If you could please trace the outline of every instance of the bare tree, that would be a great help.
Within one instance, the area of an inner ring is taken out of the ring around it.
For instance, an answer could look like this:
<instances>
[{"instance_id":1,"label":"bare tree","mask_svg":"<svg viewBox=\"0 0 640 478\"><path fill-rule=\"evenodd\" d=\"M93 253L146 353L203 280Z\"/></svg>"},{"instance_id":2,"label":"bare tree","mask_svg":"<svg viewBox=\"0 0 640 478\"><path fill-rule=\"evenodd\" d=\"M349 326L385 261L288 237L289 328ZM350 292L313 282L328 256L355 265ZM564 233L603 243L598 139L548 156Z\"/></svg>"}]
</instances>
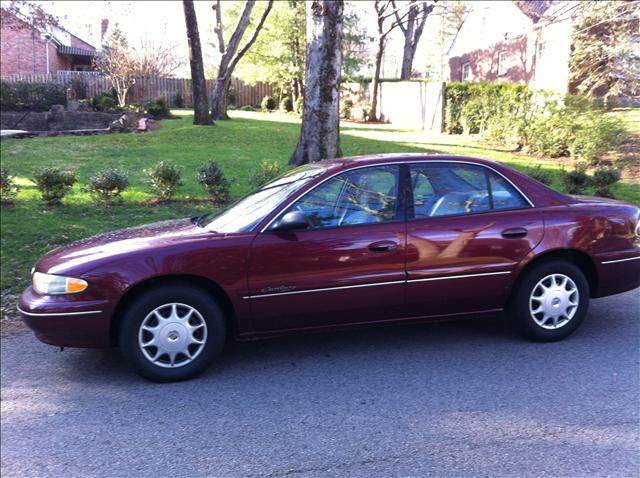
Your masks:
<instances>
[{"instance_id":1,"label":"bare tree","mask_svg":"<svg viewBox=\"0 0 640 478\"><path fill-rule=\"evenodd\" d=\"M269 0L263 14L247 42L240 49L240 43L251 21L251 13L256 3L255 0L246 1L242 13L226 47L225 46L222 21L221 2L217 0L213 7L216 17L215 31L218 39L218 49L222 56L218 67L217 76L213 92L211 113L213 120L227 119L227 95L234 68L255 41L273 5L273 0Z\"/></svg>"},{"instance_id":2,"label":"bare tree","mask_svg":"<svg viewBox=\"0 0 640 478\"><path fill-rule=\"evenodd\" d=\"M126 99L129 89L134 85L139 66L138 62L130 47L124 34L117 26L112 32L104 46L103 51L100 55L95 58L95 65L97 69L110 79L113 87L116 91L119 106L122 107L126 106Z\"/></svg>"},{"instance_id":3,"label":"bare tree","mask_svg":"<svg viewBox=\"0 0 640 478\"><path fill-rule=\"evenodd\" d=\"M139 45L133 49L138 62L138 76L143 77L156 77L165 78L174 76L175 71L179 69L184 63L184 59L178 52L177 43L166 43L161 39L159 40L142 40Z\"/></svg>"},{"instance_id":4,"label":"bare tree","mask_svg":"<svg viewBox=\"0 0 640 478\"><path fill-rule=\"evenodd\" d=\"M192 81L192 91L194 110L194 125L207 125L212 123L209 108L201 47L196 14L194 6L193 0L183 0L183 4L188 40L190 65Z\"/></svg>"},{"instance_id":5,"label":"bare tree","mask_svg":"<svg viewBox=\"0 0 640 478\"><path fill-rule=\"evenodd\" d=\"M372 121L378 121L378 96L382 61L388 35L397 27L401 27L405 36L405 40L403 64L403 75L405 67L405 62L409 62L408 75L406 79L410 77L413 60L418 41L424 28L424 23L419 16L423 15L426 22L426 17L433 9L432 4L425 8L427 2L411 0L407 6L397 8L394 0L375 0L374 4L377 20L377 44L375 57L370 119ZM405 57L410 54L410 61Z\"/></svg>"},{"instance_id":6,"label":"bare tree","mask_svg":"<svg viewBox=\"0 0 640 478\"><path fill-rule=\"evenodd\" d=\"M374 74L372 80L372 93L371 102L370 121L378 121L378 96L382 61L387 37L393 28L387 28L385 24L390 15L388 11L392 6L390 0L375 0L374 4L377 20L377 41L374 65Z\"/></svg>"},{"instance_id":7,"label":"bare tree","mask_svg":"<svg viewBox=\"0 0 640 478\"><path fill-rule=\"evenodd\" d=\"M428 15L433 11L435 4L428 5L425 3L418 4L416 0L410 0L407 13L405 15L405 19L402 18L396 5L395 0L392 0L392 5L396 19L396 23L403 33L404 38L403 59L401 73L401 80L409 80L411 77L413 63L417 46L422 35Z\"/></svg>"},{"instance_id":8,"label":"bare tree","mask_svg":"<svg viewBox=\"0 0 640 478\"><path fill-rule=\"evenodd\" d=\"M342 61L342 29L344 4L342 0L315 0L308 5L307 18L307 58L303 116L300 137L296 148L289 162L290 164L299 165L341 156L339 141L339 98Z\"/></svg>"},{"instance_id":9,"label":"bare tree","mask_svg":"<svg viewBox=\"0 0 640 478\"><path fill-rule=\"evenodd\" d=\"M25 23L34 28L41 31L47 30L51 27L55 27L59 25L59 18L46 12L39 3L26 0L12 0L2 3L0 14L1 25L2 29L10 29L12 30L21 29Z\"/></svg>"}]
</instances>

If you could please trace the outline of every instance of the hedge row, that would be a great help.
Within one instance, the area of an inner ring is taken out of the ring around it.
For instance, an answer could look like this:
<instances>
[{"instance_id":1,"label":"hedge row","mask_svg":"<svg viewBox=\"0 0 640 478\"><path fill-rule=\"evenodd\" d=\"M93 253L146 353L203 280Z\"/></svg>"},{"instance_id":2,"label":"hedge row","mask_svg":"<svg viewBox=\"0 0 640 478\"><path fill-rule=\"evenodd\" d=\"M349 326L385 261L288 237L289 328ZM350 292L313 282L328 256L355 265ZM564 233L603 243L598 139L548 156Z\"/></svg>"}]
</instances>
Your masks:
<instances>
[{"instance_id":1,"label":"hedge row","mask_svg":"<svg viewBox=\"0 0 640 478\"><path fill-rule=\"evenodd\" d=\"M40 83L8 82L0 79L0 108L4 111L46 111L50 110L52 105L67 105L67 100L66 88L63 85L55 83Z\"/></svg>"},{"instance_id":2,"label":"hedge row","mask_svg":"<svg viewBox=\"0 0 640 478\"><path fill-rule=\"evenodd\" d=\"M486 83L449 83L445 97L445 131L450 134L471 134L480 133L488 141L514 149L554 157L568 156L594 163L611 150L623 139L625 131L620 119L608 115L603 103L574 96L559 98L541 93L534 94L526 85Z\"/></svg>"}]
</instances>

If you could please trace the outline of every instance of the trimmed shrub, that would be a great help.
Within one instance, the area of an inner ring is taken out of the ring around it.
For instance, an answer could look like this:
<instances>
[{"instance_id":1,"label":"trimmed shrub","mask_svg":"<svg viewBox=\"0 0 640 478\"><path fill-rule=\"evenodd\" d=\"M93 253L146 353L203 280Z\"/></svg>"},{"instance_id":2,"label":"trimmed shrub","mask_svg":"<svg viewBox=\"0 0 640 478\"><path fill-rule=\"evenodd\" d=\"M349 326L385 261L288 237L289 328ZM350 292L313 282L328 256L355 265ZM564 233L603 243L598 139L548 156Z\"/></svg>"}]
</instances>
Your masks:
<instances>
[{"instance_id":1,"label":"trimmed shrub","mask_svg":"<svg viewBox=\"0 0 640 478\"><path fill-rule=\"evenodd\" d=\"M38 190L40 191L42 199L47 205L57 205L61 204L62 200L68 193L77 180L75 172L63 170L57 167L44 167L37 171L34 176L34 181Z\"/></svg>"},{"instance_id":2,"label":"trimmed shrub","mask_svg":"<svg viewBox=\"0 0 640 478\"><path fill-rule=\"evenodd\" d=\"M116 169L106 169L97 173L90 178L83 189L86 192L90 193L94 200L99 203L112 203L119 199L121 193L128 187L129 182L127 173Z\"/></svg>"},{"instance_id":3,"label":"trimmed shrub","mask_svg":"<svg viewBox=\"0 0 640 478\"><path fill-rule=\"evenodd\" d=\"M286 96L281 99L280 103L279 108L280 111L289 112L293 111L293 103L290 97Z\"/></svg>"},{"instance_id":4,"label":"trimmed shrub","mask_svg":"<svg viewBox=\"0 0 640 478\"><path fill-rule=\"evenodd\" d=\"M4 111L47 111L51 109L51 106L58 104L67 106L67 94L65 86L57 83L39 83L11 82L0 80L0 108Z\"/></svg>"},{"instance_id":5,"label":"trimmed shrub","mask_svg":"<svg viewBox=\"0 0 640 478\"><path fill-rule=\"evenodd\" d=\"M152 190L159 199L164 200L169 200L177 191L179 187L183 184L181 180L181 169L176 165L165 161L161 161L149 168L144 170L144 172L148 177Z\"/></svg>"},{"instance_id":6,"label":"trimmed shrub","mask_svg":"<svg viewBox=\"0 0 640 478\"><path fill-rule=\"evenodd\" d=\"M261 109L270 111L275 109L276 107L276 103L275 99L271 96L267 95L262 99L261 104Z\"/></svg>"},{"instance_id":7,"label":"trimmed shrub","mask_svg":"<svg viewBox=\"0 0 640 478\"><path fill-rule=\"evenodd\" d=\"M595 169L592 180L596 195L604 197L613 197L612 190L613 186L621 179L621 175L620 171L614 168L605 166L602 166Z\"/></svg>"},{"instance_id":8,"label":"trimmed shrub","mask_svg":"<svg viewBox=\"0 0 640 478\"><path fill-rule=\"evenodd\" d=\"M184 100L180 92L176 92L173 97L173 103L174 107L179 108L184 108Z\"/></svg>"},{"instance_id":9,"label":"trimmed shrub","mask_svg":"<svg viewBox=\"0 0 640 478\"><path fill-rule=\"evenodd\" d=\"M350 119L351 117L352 110L354 105L353 101L349 99L346 99L340 103L340 117L346 119Z\"/></svg>"},{"instance_id":10,"label":"trimmed shrub","mask_svg":"<svg viewBox=\"0 0 640 478\"><path fill-rule=\"evenodd\" d=\"M167 117L171 115L170 110L165 99L160 97L153 101L146 104L145 107L145 111L149 114L157 118Z\"/></svg>"},{"instance_id":11,"label":"trimmed shrub","mask_svg":"<svg viewBox=\"0 0 640 478\"><path fill-rule=\"evenodd\" d=\"M592 164L596 163L599 158L612 149L621 142L625 132L621 119L605 115L604 109L599 111L590 111L581 115L576 117L574 134L569 144L569 149L571 156L587 161Z\"/></svg>"},{"instance_id":12,"label":"trimmed shrub","mask_svg":"<svg viewBox=\"0 0 640 478\"><path fill-rule=\"evenodd\" d=\"M15 198L19 190L19 186L15 184L14 177L10 175L8 170L4 167L0 167L0 200L5 201L10 201Z\"/></svg>"},{"instance_id":13,"label":"trimmed shrub","mask_svg":"<svg viewBox=\"0 0 640 478\"><path fill-rule=\"evenodd\" d=\"M250 180L251 185L257 188L269 182L279 176L282 172L282 167L278 162L272 162L262 161L256 171Z\"/></svg>"},{"instance_id":14,"label":"trimmed shrub","mask_svg":"<svg viewBox=\"0 0 640 478\"><path fill-rule=\"evenodd\" d=\"M298 116L302 116L304 108L304 99L301 95L295 100L294 105L294 111Z\"/></svg>"},{"instance_id":15,"label":"trimmed shrub","mask_svg":"<svg viewBox=\"0 0 640 478\"><path fill-rule=\"evenodd\" d=\"M110 92L103 92L98 95L94 96L91 100L91 104L94 110L99 111L112 111L116 109L118 104L117 99L114 92L112 91Z\"/></svg>"},{"instance_id":16,"label":"trimmed shrub","mask_svg":"<svg viewBox=\"0 0 640 478\"><path fill-rule=\"evenodd\" d=\"M245 105L241 107L240 106L239 110L244 111L255 111L255 108L251 105Z\"/></svg>"},{"instance_id":17,"label":"trimmed shrub","mask_svg":"<svg viewBox=\"0 0 640 478\"><path fill-rule=\"evenodd\" d=\"M196 178L197 182L203 185L207 193L214 203L219 204L223 204L228 202L230 198L230 182L226 177L222 169L216 161L210 161L209 162L199 167L197 171Z\"/></svg>"},{"instance_id":18,"label":"trimmed shrub","mask_svg":"<svg viewBox=\"0 0 640 478\"><path fill-rule=\"evenodd\" d=\"M578 163L572 171L562 171L562 182L564 191L568 194L584 194L586 189L590 185L589 177L586 172L587 167L585 163Z\"/></svg>"},{"instance_id":19,"label":"trimmed shrub","mask_svg":"<svg viewBox=\"0 0 640 478\"><path fill-rule=\"evenodd\" d=\"M553 175L551 171L542 168L542 165L538 164L537 166L533 167L529 167L523 172L528 176L537 181L541 183L550 186L553 182Z\"/></svg>"}]
</instances>

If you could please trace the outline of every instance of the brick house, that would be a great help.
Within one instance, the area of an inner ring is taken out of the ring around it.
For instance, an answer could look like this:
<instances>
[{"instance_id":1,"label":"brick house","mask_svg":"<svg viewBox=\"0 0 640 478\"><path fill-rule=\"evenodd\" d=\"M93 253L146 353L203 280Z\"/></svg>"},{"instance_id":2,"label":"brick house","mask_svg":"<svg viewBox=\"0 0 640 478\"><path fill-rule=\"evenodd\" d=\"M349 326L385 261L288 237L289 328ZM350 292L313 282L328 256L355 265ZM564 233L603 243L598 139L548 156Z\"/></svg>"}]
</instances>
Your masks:
<instances>
[{"instance_id":1,"label":"brick house","mask_svg":"<svg viewBox=\"0 0 640 478\"><path fill-rule=\"evenodd\" d=\"M568 89L572 34L571 2L542 0L523 1L497 1L475 2L449 53L449 81L498 81L527 83L531 88L547 90L566 95Z\"/></svg>"},{"instance_id":2,"label":"brick house","mask_svg":"<svg viewBox=\"0 0 640 478\"><path fill-rule=\"evenodd\" d=\"M55 74L61 71L88 71L93 70L93 59L97 51L95 47L62 27L49 27L46 31L37 29L25 20L3 9L1 11L0 60L0 72L1 76ZM103 33L106 28L103 22Z\"/></svg>"}]
</instances>

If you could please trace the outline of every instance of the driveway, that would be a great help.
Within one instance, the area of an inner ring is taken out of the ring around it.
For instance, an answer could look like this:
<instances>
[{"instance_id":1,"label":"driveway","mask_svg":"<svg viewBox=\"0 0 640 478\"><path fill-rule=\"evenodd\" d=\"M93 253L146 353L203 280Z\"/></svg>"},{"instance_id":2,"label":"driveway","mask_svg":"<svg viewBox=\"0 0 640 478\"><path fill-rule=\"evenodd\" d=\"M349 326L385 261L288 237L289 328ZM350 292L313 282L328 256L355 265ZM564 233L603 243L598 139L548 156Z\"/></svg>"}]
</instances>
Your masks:
<instances>
[{"instance_id":1,"label":"driveway","mask_svg":"<svg viewBox=\"0 0 640 478\"><path fill-rule=\"evenodd\" d=\"M126 369L115 350L56 350L25 334L2 340L2 476L137 476L259 476L282 477L315 476L639 476L640 461L640 295L637 291L593 302L587 320L576 334L562 343L544 344L526 343L510 333L499 320L455 322L287 338L231 346L217 364L198 380L158 386L141 380Z\"/></svg>"}]
</instances>

